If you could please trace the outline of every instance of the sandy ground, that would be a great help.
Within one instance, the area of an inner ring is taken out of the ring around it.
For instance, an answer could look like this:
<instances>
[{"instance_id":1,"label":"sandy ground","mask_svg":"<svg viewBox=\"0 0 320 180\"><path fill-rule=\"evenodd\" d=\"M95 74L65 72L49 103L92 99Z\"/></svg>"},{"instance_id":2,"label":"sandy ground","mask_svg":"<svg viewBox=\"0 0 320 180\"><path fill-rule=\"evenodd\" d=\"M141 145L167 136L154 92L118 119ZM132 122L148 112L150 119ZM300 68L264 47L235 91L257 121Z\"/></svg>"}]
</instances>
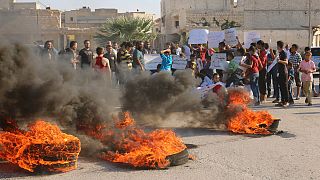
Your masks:
<instances>
[{"instance_id":1,"label":"sandy ground","mask_svg":"<svg viewBox=\"0 0 320 180\"><path fill-rule=\"evenodd\" d=\"M215 131L210 129L176 128L175 130L183 139L185 143L190 144L197 145L197 148L188 150L198 158L184 165L163 170L136 170L102 161L80 158L77 170L66 173L50 175L33 175L22 170L17 167L4 162L0 163L0 178L9 179L38 179L45 180L62 179L66 180L77 179L88 179L92 180L101 179L122 179L126 180L157 179L211 179L267 179L320 179L320 117L320 98L314 98L314 106L309 107L304 104L304 97L300 101L296 102L295 106L287 109L279 108L275 107L269 102L256 109L258 110L265 109L269 110L273 116L282 119L279 129L284 131L284 133L277 135L263 137L246 135L235 135L228 132Z\"/></svg>"}]
</instances>

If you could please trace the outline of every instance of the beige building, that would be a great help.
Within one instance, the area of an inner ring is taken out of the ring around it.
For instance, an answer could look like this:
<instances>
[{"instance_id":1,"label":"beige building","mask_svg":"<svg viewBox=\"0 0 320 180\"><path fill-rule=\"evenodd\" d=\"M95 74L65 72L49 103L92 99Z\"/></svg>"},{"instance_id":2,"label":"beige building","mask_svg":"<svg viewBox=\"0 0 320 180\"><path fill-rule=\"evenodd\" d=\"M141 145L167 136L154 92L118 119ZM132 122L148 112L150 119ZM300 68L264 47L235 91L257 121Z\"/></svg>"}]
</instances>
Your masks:
<instances>
[{"instance_id":1,"label":"beige building","mask_svg":"<svg viewBox=\"0 0 320 180\"><path fill-rule=\"evenodd\" d=\"M0 0L0 40L18 41L18 42L31 45L37 43L42 44L47 40L53 40L55 47L60 50L66 47L70 41L75 40L79 42L79 47L81 48L84 40L91 40L94 47L94 37L98 28L108 20L108 19L120 16L124 16L148 18L154 19L155 15L142 12L133 12L119 13L117 9L96 9L93 11L88 7L82 7L81 9L62 12L58 10L53 10L48 7L44 7L35 2L25 3L19 3L14 0Z\"/></svg>"},{"instance_id":2,"label":"beige building","mask_svg":"<svg viewBox=\"0 0 320 180\"><path fill-rule=\"evenodd\" d=\"M282 40L288 43L297 43L302 46L307 46L309 43L308 39L309 33L309 17L310 19L310 25L313 27L320 25L320 1L316 0L292 0L288 1L276 0L265 1L249 0L165 0L161 0L161 20L162 18L161 32L165 37L165 41L176 41L181 39L181 35L187 34L191 29L198 28L206 28L212 31L216 31L221 30L221 26L226 23L226 21L234 23L237 27L240 39L243 41L243 32L248 31L258 31L261 35L262 39L274 45L277 40ZM319 40L320 38L315 36L314 39L313 45L319 45ZM309 7L309 2L311 3Z\"/></svg>"},{"instance_id":3,"label":"beige building","mask_svg":"<svg viewBox=\"0 0 320 180\"><path fill-rule=\"evenodd\" d=\"M63 46L63 38L60 33L61 29L61 12L58 10L44 9L40 9L40 5L36 3L17 3L13 0L0 0L0 40L14 41L19 42L25 44L34 44L34 42L48 40L53 40L56 47Z\"/></svg>"}]
</instances>

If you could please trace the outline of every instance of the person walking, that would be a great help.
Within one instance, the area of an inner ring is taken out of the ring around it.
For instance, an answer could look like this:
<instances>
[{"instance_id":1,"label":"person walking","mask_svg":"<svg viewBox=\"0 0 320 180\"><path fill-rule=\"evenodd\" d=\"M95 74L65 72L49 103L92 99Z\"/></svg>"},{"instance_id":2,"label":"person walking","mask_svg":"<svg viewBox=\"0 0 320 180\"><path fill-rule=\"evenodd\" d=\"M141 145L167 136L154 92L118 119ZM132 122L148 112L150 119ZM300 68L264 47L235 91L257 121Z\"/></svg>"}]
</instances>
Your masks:
<instances>
[{"instance_id":1,"label":"person walking","mask_svg":"<svg viewBox=\"0 0 320 180\"><path fill-rule=\"evenodd\" d=\"M309 104L308 105L308 106L312 106L312 90L313 74L316 70L315 64L311 59L312 55L313 54L309 51L305 53L305 59L300 63L299 70L302 74L302 77L301 77L303 84L303 90L304 94L306 97L305 103Z\"/></svg>"}]
</instances>

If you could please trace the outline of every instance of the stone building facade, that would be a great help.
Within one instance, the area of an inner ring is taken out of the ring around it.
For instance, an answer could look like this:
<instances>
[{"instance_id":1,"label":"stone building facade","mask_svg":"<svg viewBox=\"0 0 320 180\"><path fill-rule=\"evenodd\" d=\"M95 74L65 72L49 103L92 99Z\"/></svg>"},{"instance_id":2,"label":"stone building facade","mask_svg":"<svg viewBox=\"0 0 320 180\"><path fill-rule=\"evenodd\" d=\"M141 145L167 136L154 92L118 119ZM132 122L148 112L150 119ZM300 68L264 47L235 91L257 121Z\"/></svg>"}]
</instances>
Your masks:
<instances>
[{"instance_id":1,"label":"stone building facade","mask_svg":"<svg viewBox=\"0 0 320 180\"><path fill-rule=\"evenodd\" d=\"M315 35L313 39L313 46L319 45L319 39L316 26L320 25L320 1L316 0L292 0L288 1L276 0L265 1L249 0L161 0L161 18L162 22L161 29L161 33L166 41L174 41L181 40L181 35L187 34L191 29L200 28L205 28L214 31L221 30L221 26L227 22L233 22L236 26L239 33L239 37L243 42L243 32L248 31L258 31L261 35L262 39L273 44L278 40L282 40L288 43L296 43L306 47L309 43L309 17L310 19L310 24L314 31Z\"/></svg>"},{"instance_id":2,"label":"stone building facade","mask_svg":"<svg viewBox=\"0 0 320 180\"><path fill-rule=\"evenodd\" d=\"M54 46L59 50L64 48L68 45L70 41L74 40L78 41L79 47L82 48L84 40L91 40L94 47L94 37L98 28L105 23L107 19L121 16L136 17L140 17L154 19L155 15L142 12L133 12L119 13L117 9L98 9L92 10L86 6L79 9L64 12L57 10L53 10L48 7L41 8L40 4L35 2L25 3L16 2L15 0L0 0L0 40L18 42L29 45L38 44L42 44L47 40L51 40L54 42Z\"/></svg>"}]
</instances>

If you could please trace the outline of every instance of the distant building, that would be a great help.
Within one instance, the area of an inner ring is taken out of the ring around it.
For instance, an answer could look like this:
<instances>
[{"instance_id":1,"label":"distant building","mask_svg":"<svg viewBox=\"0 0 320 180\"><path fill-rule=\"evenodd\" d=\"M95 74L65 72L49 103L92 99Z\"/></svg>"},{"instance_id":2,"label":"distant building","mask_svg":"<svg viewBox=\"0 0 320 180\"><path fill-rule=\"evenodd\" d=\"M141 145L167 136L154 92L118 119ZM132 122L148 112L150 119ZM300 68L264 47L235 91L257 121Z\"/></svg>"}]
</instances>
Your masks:
<instances>
[{"instance_id":1,"label":"distant building","mask_svg":"<svg viewBox=\"0 0 320 180\"><path fill-rule=\"evenodd\" d=\"M239 32L239 38L243 41L243 32L248 31L258 31L266 42L271 42L273 46L276 40L282 40L288 43L297 43L302 46L308 46L309 22L309 17L315 33L313 45L319 45L320 39L316 28L320 23L320 1L312 0L292 0L288 1L278 0L261 1L255 0L161 0L161 33L164 37L165 41L178 41L192 29L199 28L205 28L214 31L221 30L221 26L227 22L232 22L236 25ZM309 2L311 2L310 9L311 14L309 16Z\"/></svg>"},{"instance_id":2,"label":"distant building","mask_svg":"<svg viewBox=\"0 0 320 180\"><path fill-rule=\"evenodd\" d=\"M121 16L136 17L147 18L154 19L155 15L142 12L133 12L119 13L117 9L96 9L93 11L88 7L82 7L81 9L62 12L58 10L52 10L51 8L35 2L25 3L16 2L15 0L0 0L0 40L18 41L24 44L41 44L48 40L54 40L54 46L58 49L63 49L68 45L70 41L75 40L79 42L79 47L83 47L83 41L87 39L92 41L92 42L95 47L94 39L97 29L109 19Z\"/></svg>"}]
</instances>

